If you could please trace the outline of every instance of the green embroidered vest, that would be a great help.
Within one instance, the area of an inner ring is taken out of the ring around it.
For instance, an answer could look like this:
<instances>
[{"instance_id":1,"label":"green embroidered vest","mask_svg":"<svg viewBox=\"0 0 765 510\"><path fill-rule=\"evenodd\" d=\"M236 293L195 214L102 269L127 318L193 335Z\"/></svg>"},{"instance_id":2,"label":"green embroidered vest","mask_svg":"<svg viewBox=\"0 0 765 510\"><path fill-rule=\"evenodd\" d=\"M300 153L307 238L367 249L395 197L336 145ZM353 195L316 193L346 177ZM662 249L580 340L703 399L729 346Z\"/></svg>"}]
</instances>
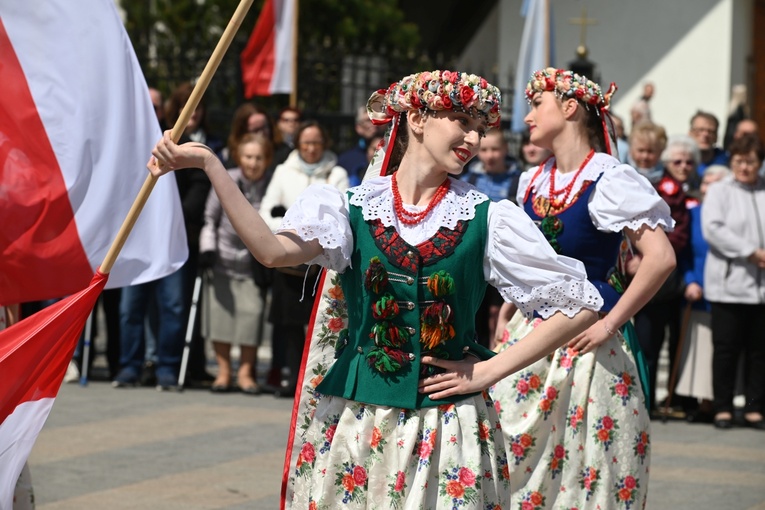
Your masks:
<instances>
[{"instance_id":1,"label":"green embroidered vest","mask_svg":"<svg viewBox=\"0 0 765 510\"><path fill-rule=\"evenodd\" d=\"M341 285L348 304L348 335L338 340L337 359L317 389L320 393L371 404L411 409L435 406L464 399L469 395L459 395L435 402L418 391L418 381L434 371L434 367L420 364L421 355L428 353L438 358L461 360L469 353L483 360L490 358L494 353L475 342L475 317L487 286L483 274L483 260L487 237L487 214L490 201L476 205L475 219L468 221L459 221L454 230L443 227L430 239L416 246L410 245L400 237L393 227L384 227L378 219L365 223L360 207L350 205L350 222L355 237L351 268L341 274ZM427 347L421 343L423 328L426 332L436 330L447 334L436 347ZM435 282L453 281L452 294L442 296L428 286L428 279L436 273L439 278L430 279ZM397 306L397 313L381 318L381 309L392 310L394 300ZM375 274L384 276L376 286L367 283Z\"/></svg>"}]
</instances>

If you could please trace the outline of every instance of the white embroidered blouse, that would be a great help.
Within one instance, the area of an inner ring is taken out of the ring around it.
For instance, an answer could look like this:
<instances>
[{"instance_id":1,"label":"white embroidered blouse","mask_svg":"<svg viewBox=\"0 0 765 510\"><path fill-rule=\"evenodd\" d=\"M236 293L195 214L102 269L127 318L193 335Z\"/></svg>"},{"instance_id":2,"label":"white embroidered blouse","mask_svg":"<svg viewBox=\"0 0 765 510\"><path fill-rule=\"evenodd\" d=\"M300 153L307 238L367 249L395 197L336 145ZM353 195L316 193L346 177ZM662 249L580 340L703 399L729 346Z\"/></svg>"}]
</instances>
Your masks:
<instances>
[{"instance_id":1,"label":"white embroidered blouse","mask_svg":"<svg viewBox=\"0 0 765 510\"><path fill-rule=\"evenodd\" d=\"M604 153L596 153L576 180L569 195L568 203L573 201L585 181L595 181L602 175L591 195L588 204L588 210L594 226L599 230L605 232L620 232L625 228L636 230L645 225L652 229L660 226L670 232L674 226L669 207L646 178L639 174L635 169ZM533 187L529 192L549 198L550 173L555 160L550 158L540 173L537 166L521 175L517 195L518 203L522 204L533 179ZM569 185L577 172L555 173L555 187L559 189Z\"/></svg>"},{"instance_id":2,"label":"white embroidered blouse","mask_svg":"<svg viewBox=\"0 0 765 510\"><path fill-rule=\"evenodd\" d=\"M529 317L535 311L546 319L558 310L571 317L583 308L598 310L604 302L595 287L587 281L583 264L577 260L559 255L552 249L539 230L522 209L507 200L489 204L487 244L482 262L484 279L499 290L505 300L512 301ZM317 184L308 188L287 212L279 231L295 231L302 240L318 240L325 251L311 262L341 272L349 268L353 239L349 217L349 205L360 206L365 220L380 219L385 226L393 226L405 241L414 246L432 237L440 227L454 228L459 220L473 220L477 204L490 200L468 183L452 179L450 189L443 199L423 221L411 226L399 222L394 211L390 177L376 177L352 189L352 198L330 186ZM422 211L424 207L405 205L412 212Z\"/></svg>"}]
</instances>

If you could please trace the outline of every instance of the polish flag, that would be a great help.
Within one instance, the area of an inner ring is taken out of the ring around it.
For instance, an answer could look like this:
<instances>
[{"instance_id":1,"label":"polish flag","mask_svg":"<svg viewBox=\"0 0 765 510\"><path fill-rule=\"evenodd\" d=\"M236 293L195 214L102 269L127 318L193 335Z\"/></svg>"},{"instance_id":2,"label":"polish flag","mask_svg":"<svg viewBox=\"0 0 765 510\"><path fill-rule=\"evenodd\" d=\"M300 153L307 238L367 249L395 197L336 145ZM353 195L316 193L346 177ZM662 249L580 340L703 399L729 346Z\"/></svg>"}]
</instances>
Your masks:
<instances>
[{"instance_id":1,"label":"polish flag","mask_svg":"<svg viewBox=\"0 0 765 510\"><path fill-rule=\"evenodd\" d=\"M266 0L247 45L241 55L241 64L245 98L250 98L254 96L267 96L281 93L288 94L292 93L293 71L293 54L295 42L294 21L296 14L296 0Z\"/></svg>"},{"instance_id":2,"label":"polish flag","mask_svg":"<svg viewBox=\"0 0 765 510\"><path fill-rule=\"evenodd\" d=\"M49 414L85 322L106 282L107 276L97 272L88 287L48 307L7 329L0 331L0 372L2 379L0 386L0 510L11 510L16 481Z\"/></svg>"},{"instance_id":3,"label":"polish flag","mask_svg":"<svg viewBox=\"0 0 765 510\"><path fill-rule=\"evenodd\" d=\"M3 73L0 82L0 283L0 305L66 296L85 288L105 256L146 177L150 151L161 135L146 83L113 0L41 0L34 3L0 0L0 51ZM155 280L178 269L188 257L185 231L175 177L160 179L110 273L110 287L118 287Z\"/></svg>"}]
</instances>

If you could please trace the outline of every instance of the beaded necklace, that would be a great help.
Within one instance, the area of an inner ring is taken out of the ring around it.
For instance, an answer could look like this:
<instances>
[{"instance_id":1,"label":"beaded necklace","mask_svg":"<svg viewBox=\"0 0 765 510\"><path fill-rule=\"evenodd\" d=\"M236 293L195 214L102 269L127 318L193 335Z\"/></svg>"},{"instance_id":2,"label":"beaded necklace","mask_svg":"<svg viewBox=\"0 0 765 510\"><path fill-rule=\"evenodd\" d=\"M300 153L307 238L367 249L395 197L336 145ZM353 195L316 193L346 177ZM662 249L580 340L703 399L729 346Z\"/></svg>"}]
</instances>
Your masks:
<instances>
[{"instance_id":1,"label":"beaded necklace","mask_svg":"<svg viewBox=\"0 0 765 510\"><path fill-rule=\"evenodd\" d=\"M392 176L391 184L393 196L394 210L399 221L407 225L415 225L421 222L434 208L444 197L450 188L450 180L447 178L438 188L424 211L414 213L406 210L403 205L403 202L399 191L395 172Z\"/></svg>"},{"instance_id":2,"label":"beaded necklace","mask_svg":"<svg viewBox=\"0 0 765 510\"><path fill-rule=\"evenodd\" d=\"M554 209L559 209L565 205L570 195L574 185L578 178L594 155L595 153L594 149L591 149L568 185L558 190L555 190L555 177L557 169L557 161L553 163L550 174L549 193L549 199ZM562 201L555 197L565 192Z\"/></svg>"},{"instance_id":3,"label":"beaded necklace","mask_svg":"<svg viewBox=\"0 0 765 510\"><path fill-rule=\"evenodd\" d=\"M557 168L557 162L554 162L550 173L550 180L548 204L546 216L540 222L540 228L550 244L557 253L561 253L561 247L558 241L558 237L562 234L564 225L561 219L550 211L554 209L559 213L566 208L566 203L578 178L594 155L595 152L593 148L587 155L569 184L560 190L555 190L555 175ZM524 198L524 202L528 199L533 183L543 170L549 158L540 165L539 169L532 179L527 190ZM563 198L559 200L555 197L564 193Z\"/></svg>"}]
</instances>

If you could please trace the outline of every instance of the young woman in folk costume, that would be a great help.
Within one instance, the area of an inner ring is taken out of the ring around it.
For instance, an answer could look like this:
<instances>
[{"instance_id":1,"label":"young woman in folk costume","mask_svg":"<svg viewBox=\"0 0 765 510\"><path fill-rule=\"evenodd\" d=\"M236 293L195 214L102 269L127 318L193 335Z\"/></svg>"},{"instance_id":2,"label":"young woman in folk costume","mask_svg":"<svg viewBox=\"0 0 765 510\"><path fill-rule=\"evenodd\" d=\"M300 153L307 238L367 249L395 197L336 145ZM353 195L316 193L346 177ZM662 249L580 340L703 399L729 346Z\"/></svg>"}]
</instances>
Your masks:
<instances>
[{"instance_id":1,"label":"young woman in folk costume","mask_svg":"<svg viewBox=\"0 0 765 510\"><path fill-rule=\"evenodd\" d=\"M675 265L675 257L663 229L673 227L670 211L647 180L609 154L612 143L606 129L610 99L616 86L604 93L598 85L572 72L550 68L534 73L525 91L532 108L525 120L531 131L531 141L556 155L522 175L517 200L540 228L556 251L583 261L589 277L605 300L598 322L546 357L504 379L489 391L497 404L504 436L509 448L513 508L642 508L647 492L649 459L649 416L645 401L644 370L636 360L641 358L629 320L652 297ZM640 263L627 289L616 265L624 235L639 254ZM508 324L501 353L526 340L540 325L516 316ZM527 505L532 499L540 505Z\"/></svg>"},{"instance_id":2,"label":"young woman in folk costume","mask_svg":"<svg viewBox=\"0 0 765 510\"><path fill-rule=\"evenodd\" d=\"M387 141L372 162L371 174L381 174L344 193L325 185L312 185L294 202L275 236L243 198L214 156L198 145L176 146L167 135L156 146L149 167L156 176L174 168L204 167L234 226L257 259L270 266L316 263L336 272L314 309L316 320L304 360L302 384L296 401L286 463L283 505L297 509L375 508L480 509L509 508L508 462L496 412L484 389L550 352L595 322L603 299L586 279L582 263L557 255L523 211L508 201L496 205L470 185L455 178L477 152L486 129L499 125L500 91L478 76L446 71L413 74L372 95L367 107L371 118L378 123L392 122ZM474 318L488 280L528 315L537 312L548 319L523 341L497 356L474 342Z\"/></svg>"}]
</instances>

